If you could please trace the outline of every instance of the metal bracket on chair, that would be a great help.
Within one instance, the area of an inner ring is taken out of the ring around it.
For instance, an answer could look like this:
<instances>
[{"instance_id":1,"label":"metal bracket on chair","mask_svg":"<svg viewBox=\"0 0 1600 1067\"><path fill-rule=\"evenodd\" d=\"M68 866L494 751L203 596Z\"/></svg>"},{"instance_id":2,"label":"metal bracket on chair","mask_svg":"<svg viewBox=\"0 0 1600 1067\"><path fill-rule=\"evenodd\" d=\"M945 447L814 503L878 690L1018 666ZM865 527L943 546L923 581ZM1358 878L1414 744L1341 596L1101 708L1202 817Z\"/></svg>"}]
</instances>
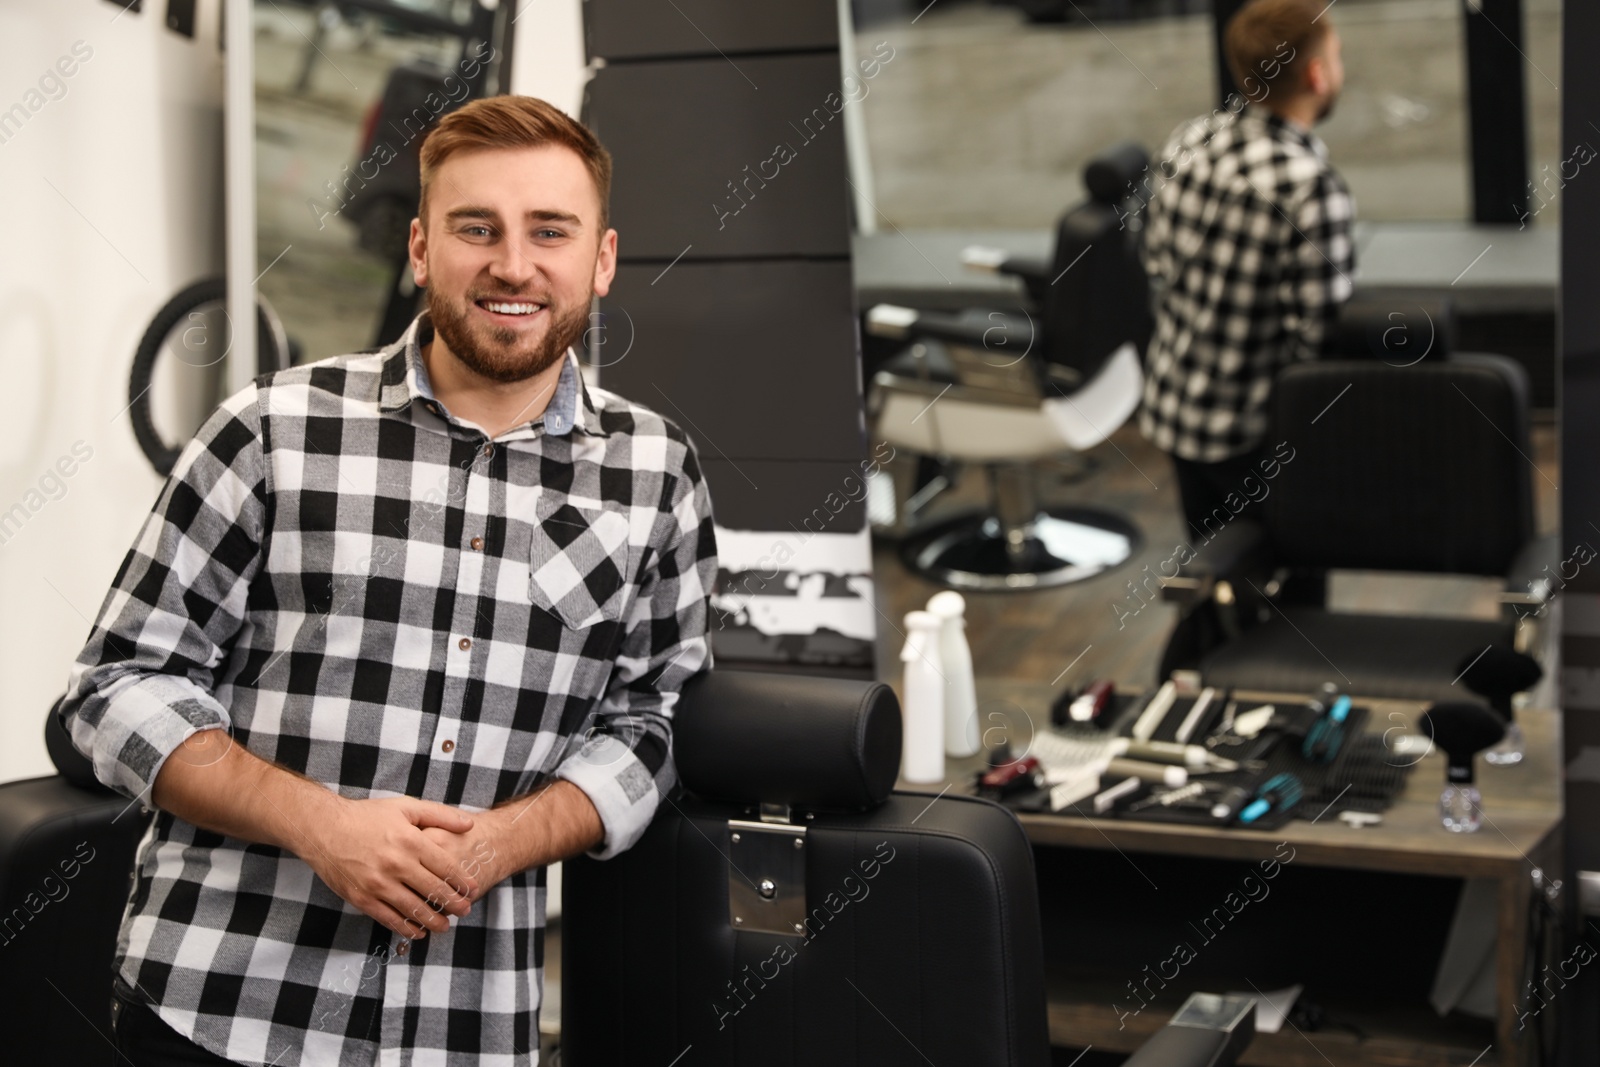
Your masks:
<instances>
[{"instance_id":1,"label":"metal bracket on chair","mask_svg":"<svg viewBox=\"0 0 1600 1067\"><path fill-rule=\"evenodd\" d=\"M806 901L805 858L807 827L737 820L729 820L729 855L728 892L730 925L739 930L795 936L805 933Z\"/></svg>"}]
</instances>

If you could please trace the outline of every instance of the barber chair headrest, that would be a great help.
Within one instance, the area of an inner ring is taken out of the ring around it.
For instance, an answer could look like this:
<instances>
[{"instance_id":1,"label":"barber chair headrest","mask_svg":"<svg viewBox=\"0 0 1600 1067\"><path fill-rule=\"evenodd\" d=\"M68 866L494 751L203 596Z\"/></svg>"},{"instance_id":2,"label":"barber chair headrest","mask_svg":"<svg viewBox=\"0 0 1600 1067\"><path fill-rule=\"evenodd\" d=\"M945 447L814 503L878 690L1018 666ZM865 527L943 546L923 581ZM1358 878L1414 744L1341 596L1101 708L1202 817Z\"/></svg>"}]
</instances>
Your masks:
<instances>
[{"instance_id":1,"label":"barber chair headrest","mask_svg":"<svg viewBox=\"0 0 1600 1067\"><path fill-rule=\"evenodd\" d=\"M1324 359L1379 359L1393 366L1410 366L1424 358L1442 359L1452 354L1456 346L1456 323L1453 303L1447 296L1409 295L1402 292L1369 291L1352 296L1342 307L1325 346Z\"/></svg>"},{"instance_id":2,"label":"barber chair headrest","mask_svg":"<svg viewBox=\"0 0 1600 1067\"><path fill-rule=\"evenodd\" d=\"M56 700L47 716L45 727L45 736L47 751L60 774L75 786L95 792L110 793L110 789L99 782L95 775L92 762L75 748L57 713L64 695Z\"/></svg>"},{"instance_id":3,"label":"barber chair headrest","mask_svg":"<svg viewBox=\"0 0 1600 1067\"><path fill-rule=\"evenodd\" d=\"M898 774L901 751L901 716L895 692L882 683L752 671L712 670L697 677L685 688L674 719L674 754L684 787L702 799L741 804L771 803L811 809L857 811L873 808L888 798Z\"/></svg>"},{"instance_id":4,"label":"barber chair headrest","mask_svg":"<svg viewBox=\"0 0 1600 1067\"><path fill-rule=\"evenodd\" d=\"M1129 141L1112 147L1090 161L1084 169L1084 183L1094 201L1112 205L1118 204L1134 192L1145 175L1149 162L1149 155L1138 143Z\"/></svg>"}]
</instances>

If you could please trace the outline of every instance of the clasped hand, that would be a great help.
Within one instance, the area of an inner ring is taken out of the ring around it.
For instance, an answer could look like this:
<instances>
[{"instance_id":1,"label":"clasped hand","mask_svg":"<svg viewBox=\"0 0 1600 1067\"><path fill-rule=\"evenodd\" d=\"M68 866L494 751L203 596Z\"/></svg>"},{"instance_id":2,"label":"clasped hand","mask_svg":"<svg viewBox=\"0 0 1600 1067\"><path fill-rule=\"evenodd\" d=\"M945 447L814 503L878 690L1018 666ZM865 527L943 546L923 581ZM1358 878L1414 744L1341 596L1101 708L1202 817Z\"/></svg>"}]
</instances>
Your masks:
<instances>
[{"instance_id":1,"label":"clasped hand","mask_svg":"<svg viewBox=\"0 0 1600 1067\"><path fill-rule=\"evenodd\" d=\"M336 894L395 933L414 939L449 930L448 915L466 916L472 904L511 872L502 870L487 831L497 818L494 811L468 813L444 804L407 797L342 801L324 826L308 828L316 843L303 858Z\"/></svg>"}]
</instances>

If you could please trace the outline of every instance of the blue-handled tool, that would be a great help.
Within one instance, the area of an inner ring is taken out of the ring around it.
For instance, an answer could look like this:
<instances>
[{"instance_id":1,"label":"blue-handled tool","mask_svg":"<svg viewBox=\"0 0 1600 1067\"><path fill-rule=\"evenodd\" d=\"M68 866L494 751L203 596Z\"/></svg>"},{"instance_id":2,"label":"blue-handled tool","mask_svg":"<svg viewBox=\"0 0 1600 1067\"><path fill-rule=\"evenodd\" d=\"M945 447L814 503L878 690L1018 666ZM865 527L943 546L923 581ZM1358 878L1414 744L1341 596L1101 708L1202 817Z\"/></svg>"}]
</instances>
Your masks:
<instances>
[{"instance_id":1,"label":"blue-handled tool","mask_svg":"<svg viewBox=\"0 0 1600 1067\"><path fill-rule=\"evenodd\" d=\"M1333 762L1341 747L1345 731L1344 726L1352 705L1349 695L1339 695L1313 724L1302 745L1302 755L1311 762L1324 764Z\"/></svg>"},{"instance_id":2,"label":"blue-handled tool","mask_svg":"<svg viewBox=\"0 0 1600 1067\"><path fill-rule=\"evenodd\" d=\"M1253 823L1270 811L1289 811L1299 804L1304 794L1303 787L1298 778L1288 773L1281 773L1267 780L1257 791L1254 798L1243 808L1237 819L1242 824Z\"/></svg>"}]
</instances>

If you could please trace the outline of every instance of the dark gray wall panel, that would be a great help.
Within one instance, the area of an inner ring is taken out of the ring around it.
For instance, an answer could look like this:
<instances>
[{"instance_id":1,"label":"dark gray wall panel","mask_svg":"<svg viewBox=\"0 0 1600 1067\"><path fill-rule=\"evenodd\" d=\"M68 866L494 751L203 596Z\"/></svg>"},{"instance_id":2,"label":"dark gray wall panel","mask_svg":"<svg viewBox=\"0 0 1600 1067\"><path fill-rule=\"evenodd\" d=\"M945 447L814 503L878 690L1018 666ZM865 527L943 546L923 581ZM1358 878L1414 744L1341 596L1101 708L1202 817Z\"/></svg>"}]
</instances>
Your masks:
<instances>
[{"instance_id":1,"label":"dark gray wall panel","mask_svg":"<svg viewBox=\"0 0 1600 1067\"><path fill-rule=\"evenodd\" d=\"M601 370L602 385L670 416L695 437L703 458L856 461L866 453L849 261L767 261L695 264L684 259L663 273L663 264L620 265L611 295L600 302L611 347L623 343L619 330L629 330L627 354Z\"/></svg>"},{"instance_id":2,"label":"dark gray wall panel","mask_svg":"<svg viewBox=\"0 0 1600 1067\"><path fill-rule=\"evenodd\" d=\"M808 533L856 533L865 526L864 479L865 461L811 462L779 462L722 458L695 437L712 497L716 522L723 527L745 530L798 531L802 537Z\"/></svg>"},{"instance_id":3,"label":"dark gray wall panel","mask_svg":"<svg viewBox=\"0 0 1600 1067\"><path fill-rule=\"evenodd\" d=\"M602 68L590 83L584 117L613 155L612 222L619 234L619 255L626 260L686 260L746 256L849 256L849 222L839 60L836 53L622 64Z\"/></svg>"},{"instance_id":4,"label":"dark gray wall panel","mask_svg":"<svg viewBox=\"0 0 1600 1067\"><path fill-rule=\"evenodd\" d=\"M838 47L838 18L831 4L797 3L792 0L618 0L585 4L589 55L610 60L662 56L695 56Z\"/></svg>"}]
</instances>

